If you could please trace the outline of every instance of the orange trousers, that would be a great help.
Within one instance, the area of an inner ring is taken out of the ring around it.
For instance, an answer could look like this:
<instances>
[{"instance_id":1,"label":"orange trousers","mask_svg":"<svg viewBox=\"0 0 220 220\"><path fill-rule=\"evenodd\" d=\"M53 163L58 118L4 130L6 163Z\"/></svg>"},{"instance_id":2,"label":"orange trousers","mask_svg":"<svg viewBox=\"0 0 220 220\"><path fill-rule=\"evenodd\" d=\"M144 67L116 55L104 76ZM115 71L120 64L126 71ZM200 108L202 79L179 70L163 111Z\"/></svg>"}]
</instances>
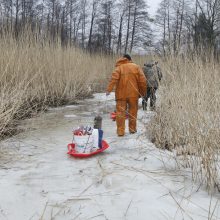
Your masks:
<instances>
[{"instance_id":1,"label":"orange trousers","mask_svg":"<svg viewBox=\"0 0 220 220\"><path fill-rule=\"evenodd\" d=\"M128 98L125 100L117 100L116 105L116 110L117 114L116 115L117 133L119 136L123 136L125 133L125 126L126 114L126 110L128 110L129 118L129 132L133 133L136 132L137 119L138 105L138 99L136 98Z\"/></svg>"}]
</instances>

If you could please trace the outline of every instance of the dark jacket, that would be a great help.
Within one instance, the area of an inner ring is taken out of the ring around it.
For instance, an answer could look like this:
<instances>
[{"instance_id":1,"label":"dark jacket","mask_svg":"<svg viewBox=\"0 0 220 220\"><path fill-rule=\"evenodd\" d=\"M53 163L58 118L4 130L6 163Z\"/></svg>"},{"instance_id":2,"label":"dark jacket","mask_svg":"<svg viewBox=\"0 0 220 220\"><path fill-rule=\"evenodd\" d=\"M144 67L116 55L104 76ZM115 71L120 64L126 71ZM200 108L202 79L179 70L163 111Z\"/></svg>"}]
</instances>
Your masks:
<instances>
[{"instance_id":1,"label":"dark jacket","mask_svg":"<svg viewBox=\"0 0 220 220\"><path fill-rule=\"evenodd\" d=\"M145 64L144 68L143 66L143 71L145 75L145 76L147 79L147 87L149 88L153 88L157 89L159 85L158 78L158 76L156 72L153 68L153 64Z\"/></svg>"}]
</instances>

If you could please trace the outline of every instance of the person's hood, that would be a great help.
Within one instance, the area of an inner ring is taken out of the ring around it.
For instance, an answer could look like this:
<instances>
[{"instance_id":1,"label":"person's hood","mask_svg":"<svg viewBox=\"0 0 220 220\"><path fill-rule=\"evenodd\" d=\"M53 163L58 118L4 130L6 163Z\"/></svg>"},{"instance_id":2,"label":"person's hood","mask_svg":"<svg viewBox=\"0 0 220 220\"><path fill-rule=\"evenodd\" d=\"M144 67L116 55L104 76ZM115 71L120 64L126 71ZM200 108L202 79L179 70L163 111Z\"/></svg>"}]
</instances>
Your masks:
<instances>
[{"instance_id":1,"label":"person's hood","mask_svg":"<svg viewBox=\"0 0 220 220\"><path fill-rule=\"evenodd\" d=\"M149 68L151 68L155 65L155 61L151 60L149 61L148 61L143 65Z\"/></svg>"},{"instance_id":2,"label":"person's hood","mask_svg":"<svg viewBox=\"0 0 220 220\"><path fill-rule=\"evenodd\" d=\"M152 63L148 63L146 64L143 65L149 68L151 68L155 65Z\"/></svg>"},{"instance_id":3,"label":"person's hood","mask_svg":"<svg viewBox=\"0 0 220 220\"><path fill-rule=\"evenodd\" d=\"M133 62L131 61L126 58L120 58L118 61L117 59L116 66L117 67L124 64L131 63Z\"/></svg>"}]
</instances>

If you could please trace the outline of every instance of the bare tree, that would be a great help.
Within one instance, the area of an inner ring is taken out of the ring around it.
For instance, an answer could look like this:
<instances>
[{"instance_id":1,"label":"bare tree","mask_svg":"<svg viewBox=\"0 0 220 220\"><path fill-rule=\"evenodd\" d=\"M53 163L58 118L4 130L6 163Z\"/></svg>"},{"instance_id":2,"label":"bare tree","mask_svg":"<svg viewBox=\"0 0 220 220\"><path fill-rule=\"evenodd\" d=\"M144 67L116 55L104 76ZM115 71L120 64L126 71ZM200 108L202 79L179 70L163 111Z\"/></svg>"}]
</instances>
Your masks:
<instances>
[{"instance_id":1,"label":"bare tree","mask_svg":"<svg viewBox=\"0 0 220 220\"><path fill-rule=\"evenodd\" d=\"M131 17L132 5L133 7L132 2L132 0L128 0L127 5L128 10L127 13L127 31L125 44L125 48L124 52L127 53L128 47L129 38L130 32L130 25Z\"/></svg>"},{"instance_id":2,"label":"bare tree","mask_svg":"<svg viewBox=\"0 0 220 220\"><path fill-rule=\"evenodd\" d=\"M117 6L118 9L119 7L119 24L118 29L117 44L116 52L119 53L123 52L122 51L122 39L123 31L123 27L125 16L126 8L124 2L120 2Z\"/></svg>"},{"instance_id":3,"label":"bare tree","mask_svg":"<svg viewBox=\"0 0 220 220\"><path fill-rule=\"evenodd\" d=\"M68 42L88 49L91 51L97 50L109 53L117 52L118 53L132 51L137 47L146 43L149 37L146 30L151 28L147 25L149 22L147 11L147 6L144 2L144 0L119 0L115 1L111 0L62 0L64 1L56 0L0 0L0 31L6 30L14 33L14 36L18 37L25 29L25 27L31 27L29 30L39 34L39 36L46 37L53 41L59 37L64 46Z\"/></svg>"},{"instance_id":4,"label":"bare tree","mask_svg":"<svg viewBox=\"0 0 220 220\"><path fill-rule=\"evenodd\" d=\"M99 0L93 0L92 5L91 20L90 25L89 38L88 42L88 46L87 46L90 51L91 49L92 40L93 30L95 19L97 15L97 11Z\"/></svg>"},{"instance_id":5,"label":"bare tree","mask_svg":"<svg viewBox=\"0 0 220 220\"><path fill-rule=\"evenodd\" d=\"M150 20L149 17L147 10L147 6L144 0L133 0L134 5L132 13L132 27L130 43L130 53L132 53L134 45L135 46L141 46L140 42L143 42L143 44L148 45L150 46L151 36L151 29L149 25Z\"/></svg>"}]
</instances>

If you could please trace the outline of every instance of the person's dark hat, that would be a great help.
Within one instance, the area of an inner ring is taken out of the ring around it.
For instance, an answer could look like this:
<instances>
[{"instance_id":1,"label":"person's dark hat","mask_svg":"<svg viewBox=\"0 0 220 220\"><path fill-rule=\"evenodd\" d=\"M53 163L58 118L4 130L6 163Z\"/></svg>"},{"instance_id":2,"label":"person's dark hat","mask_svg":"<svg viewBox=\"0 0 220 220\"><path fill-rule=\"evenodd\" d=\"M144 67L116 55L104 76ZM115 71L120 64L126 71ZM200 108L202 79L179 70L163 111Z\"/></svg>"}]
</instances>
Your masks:
<instances>
[{"instance_id":1,"label":"person's dark hat","mask_svg":"<svg viewBox=\"0 0 220 220\"><path fill-rule=\"evenodd\" d=\"M148 67L152 67L156 64L155 63L152 59L149 63L148 61L143 65Z\"/></svg>"},{"instance_id":2,"label":"person's dark hat","mask_svg":"<svg viewBox=\"0 0 220 220\"><path fill-rule=\"evenodd\" d=\"M132 60L131 56L129 54L125 54L122 56L130 61Z\"/></svg>"}]
</instances>

